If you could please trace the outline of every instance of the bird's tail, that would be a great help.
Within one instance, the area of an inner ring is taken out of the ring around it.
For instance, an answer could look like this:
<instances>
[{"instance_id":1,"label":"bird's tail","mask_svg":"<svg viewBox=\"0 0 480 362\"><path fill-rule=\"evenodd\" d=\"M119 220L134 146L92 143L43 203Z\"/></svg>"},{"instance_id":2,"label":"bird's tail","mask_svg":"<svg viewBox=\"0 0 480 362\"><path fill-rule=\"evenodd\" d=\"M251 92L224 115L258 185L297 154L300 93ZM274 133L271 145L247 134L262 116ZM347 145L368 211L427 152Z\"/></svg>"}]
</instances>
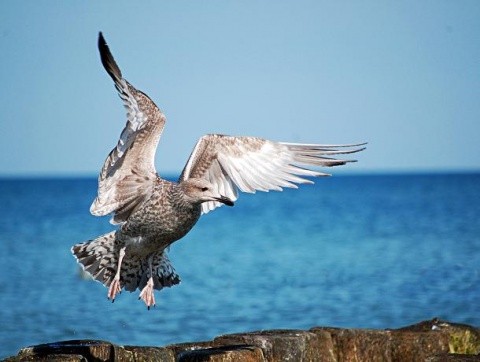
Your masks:
<instances>
[{"instance_id":1,"label":"bird's tail","mask_svg":"<svg viewBox=\"0 0 480 362\"><path fill-rule=\"evenodd\" d=\"M111 232L98 237L96 239L74 245L71 249L72 253L77 258L78 263L82 265L84 271L88 272L93 278L108 287L112 281L116 273L120 246L116 239L116 231Z\"/></svg>"},{"instance_id":2,"label":"bird's tail","mask_svg":"<svg viewBox=\"0 0 480 362\"><path fill-rule=\"evenodd\" d=\"M152 272L154 284L154 289L159 290L163 289L165 287L170 287L180 283L180 277L176 272L167 255L166 250L162 250L151 256ZM142 267L135 269L138 270L136 275L129 274L125 284L125 290L133 291L138 287L139 291L143 289L147 283L150 273L149 258L143 258L135 262ZM132 272L134 268L129 268Z\"/></svg>"},{"instance_id":3,"label":"bird's tail","mask_svg":"<svg viewBox=\"0 0 480 362\"><path fill-rule=\"evenodd\" d=\"M87 272L96 280L109 287L117 271L120 250L124 245L116 237L116 230L86 242L74 245L71 249L73 254L86 272ZM141 257L129 255L128 248L121 264L120 286L131 293L137 289L143 289L147 283L150 273L149 258ZM164 249L151 256L152 271L155 289L160 290L164 287L170 287L176 284L180 283L180 279L174 268L171 264Z\"/></svg>"}]
</instances>

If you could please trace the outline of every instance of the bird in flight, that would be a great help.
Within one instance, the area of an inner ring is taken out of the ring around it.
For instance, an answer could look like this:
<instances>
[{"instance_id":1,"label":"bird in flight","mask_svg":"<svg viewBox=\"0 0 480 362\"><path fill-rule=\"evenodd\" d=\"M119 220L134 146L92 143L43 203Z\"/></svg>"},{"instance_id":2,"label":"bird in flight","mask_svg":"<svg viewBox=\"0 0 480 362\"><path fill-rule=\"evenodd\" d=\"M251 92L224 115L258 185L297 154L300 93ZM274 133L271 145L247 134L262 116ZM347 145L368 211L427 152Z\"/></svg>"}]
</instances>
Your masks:
<instances>
[{"instance_id":1,"label":"bird in flight","mask_svg":"<svg viewBox=\"0 0 480 362\"><path fill-rule=\"evenodd\" d=\"M297 188L296 184L314 183L306 177L329 176L312 168L338 166L354 160L337 159L330 156L359 152L364 149L364 144L336 145L308 144L277 142L255 137L236 137L219 134L204 135L197 142L177 182L171 182L161 178L157 173L154 164L155 152L166 121L165 116L147 95L134 87L124 78L110 51L101 32L97 42L103 66L112 79L127 111L127 122L118 142L106 159L98 179L98 194L89 211L96 216L113 215L110 223L119 225L118 229L89 241L74 245L71 250L85 271L108 288L108 298L113 301L122 289L132 292L138 288L140 292L139 299L143 300L149 309L155 305L154 291L177 284L181 281L167 256L168 247L188 233L202 215L222 205L233 206L238 197L238 190L251 193L273 190L281 191L284 187Z\"/></svg>"}]
</instances>

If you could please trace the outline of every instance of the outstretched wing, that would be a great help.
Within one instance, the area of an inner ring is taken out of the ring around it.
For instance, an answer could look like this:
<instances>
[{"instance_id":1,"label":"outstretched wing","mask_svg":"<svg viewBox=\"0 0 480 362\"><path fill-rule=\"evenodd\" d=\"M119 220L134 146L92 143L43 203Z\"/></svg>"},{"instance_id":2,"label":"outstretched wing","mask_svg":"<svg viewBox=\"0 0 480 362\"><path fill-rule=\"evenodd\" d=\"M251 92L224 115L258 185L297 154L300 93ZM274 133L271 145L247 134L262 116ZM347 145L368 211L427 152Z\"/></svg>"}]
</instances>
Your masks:
<instances>
[{"instance_id":1,"label":"outstretched wing","mask_svg":"<svg viewBox=\"0 0 480 362\"><path fill-rule=\"evenodd\" d=\"M234 201L238 198L237 188L244 192L254 193L258 190L263 191L275 190L281 191L283 187L297 188L296 183L314 183L302 176L330 176L328 174L309 169L313 167L329 167L341 165L355 160L338 159L327 157L332 155L347 154L358 152L364 149L363 144L343 145L304 144L276 142L254 137L236 137L213 134L202 136L197 143L180 177L179 182L191 178L203 178L212 183L218 192ZM207 202L202 204L202 212L206 213L222 205L218 202Z\"/></svg>"},{"instance_id":2,"label":"outstretched wing","mask_svg":"<svg viewBox=\"0 0 480 362\"><path fill-rule=\"evenodd\" d=\"M98 181L98 195L92 204L90 210L93 215L100 216L115 212L112 222L117 223L124 222L135 207L149 195L157 177L154 164L154 159L157 146L165 124L165 117L154 103L147 95L136 89L124 79L101 33L100 32L98 43L102 64L111 77L127 111L127 123L121 134L117 145L109 154L100 173Z\"/></svg>"}]
</instances>

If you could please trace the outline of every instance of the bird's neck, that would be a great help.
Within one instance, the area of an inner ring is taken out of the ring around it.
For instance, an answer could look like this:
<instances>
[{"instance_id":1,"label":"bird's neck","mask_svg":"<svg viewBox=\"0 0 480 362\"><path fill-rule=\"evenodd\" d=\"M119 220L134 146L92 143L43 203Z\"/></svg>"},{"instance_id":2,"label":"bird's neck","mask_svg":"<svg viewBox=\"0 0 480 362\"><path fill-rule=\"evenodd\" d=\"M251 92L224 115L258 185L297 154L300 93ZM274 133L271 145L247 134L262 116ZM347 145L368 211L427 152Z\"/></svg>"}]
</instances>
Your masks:
<instances>
[{"instance_id":1,"label":"bird's neck","mask_svg":"<svg viewBox=\"0 0 480 362\"><path fill-rule=\"evenodd\" d=\"M201 204L199 203L193 202L191 198L186 194L182 184L174 184L172 190L170 194L172 203L177 207L185 211L193 212L198 209L201 209Z\"/></svg>"}]
</instances>

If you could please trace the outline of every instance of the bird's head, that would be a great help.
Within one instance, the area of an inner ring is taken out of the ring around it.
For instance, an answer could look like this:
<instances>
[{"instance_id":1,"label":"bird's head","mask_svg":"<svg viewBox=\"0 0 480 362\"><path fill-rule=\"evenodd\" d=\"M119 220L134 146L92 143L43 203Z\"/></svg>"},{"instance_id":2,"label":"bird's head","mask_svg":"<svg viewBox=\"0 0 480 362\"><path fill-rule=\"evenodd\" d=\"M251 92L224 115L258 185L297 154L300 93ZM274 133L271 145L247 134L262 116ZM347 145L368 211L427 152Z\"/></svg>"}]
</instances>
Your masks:
<instances>
[{"instance_id":1,"label":"bird's head","mask_svg":"<svg viewBox=\"0 0 480 362\"><path fill-rule=\"evenodd\" d=\"M208 181L204 179L196 178L192 178L182 182L180 184L183 189L184 194L187 199L192 203L200 203L212 201L217 201L229 206L233 206L234 202L229 198L217 192L215 187Z\"/></svg>"}]
</instances>

